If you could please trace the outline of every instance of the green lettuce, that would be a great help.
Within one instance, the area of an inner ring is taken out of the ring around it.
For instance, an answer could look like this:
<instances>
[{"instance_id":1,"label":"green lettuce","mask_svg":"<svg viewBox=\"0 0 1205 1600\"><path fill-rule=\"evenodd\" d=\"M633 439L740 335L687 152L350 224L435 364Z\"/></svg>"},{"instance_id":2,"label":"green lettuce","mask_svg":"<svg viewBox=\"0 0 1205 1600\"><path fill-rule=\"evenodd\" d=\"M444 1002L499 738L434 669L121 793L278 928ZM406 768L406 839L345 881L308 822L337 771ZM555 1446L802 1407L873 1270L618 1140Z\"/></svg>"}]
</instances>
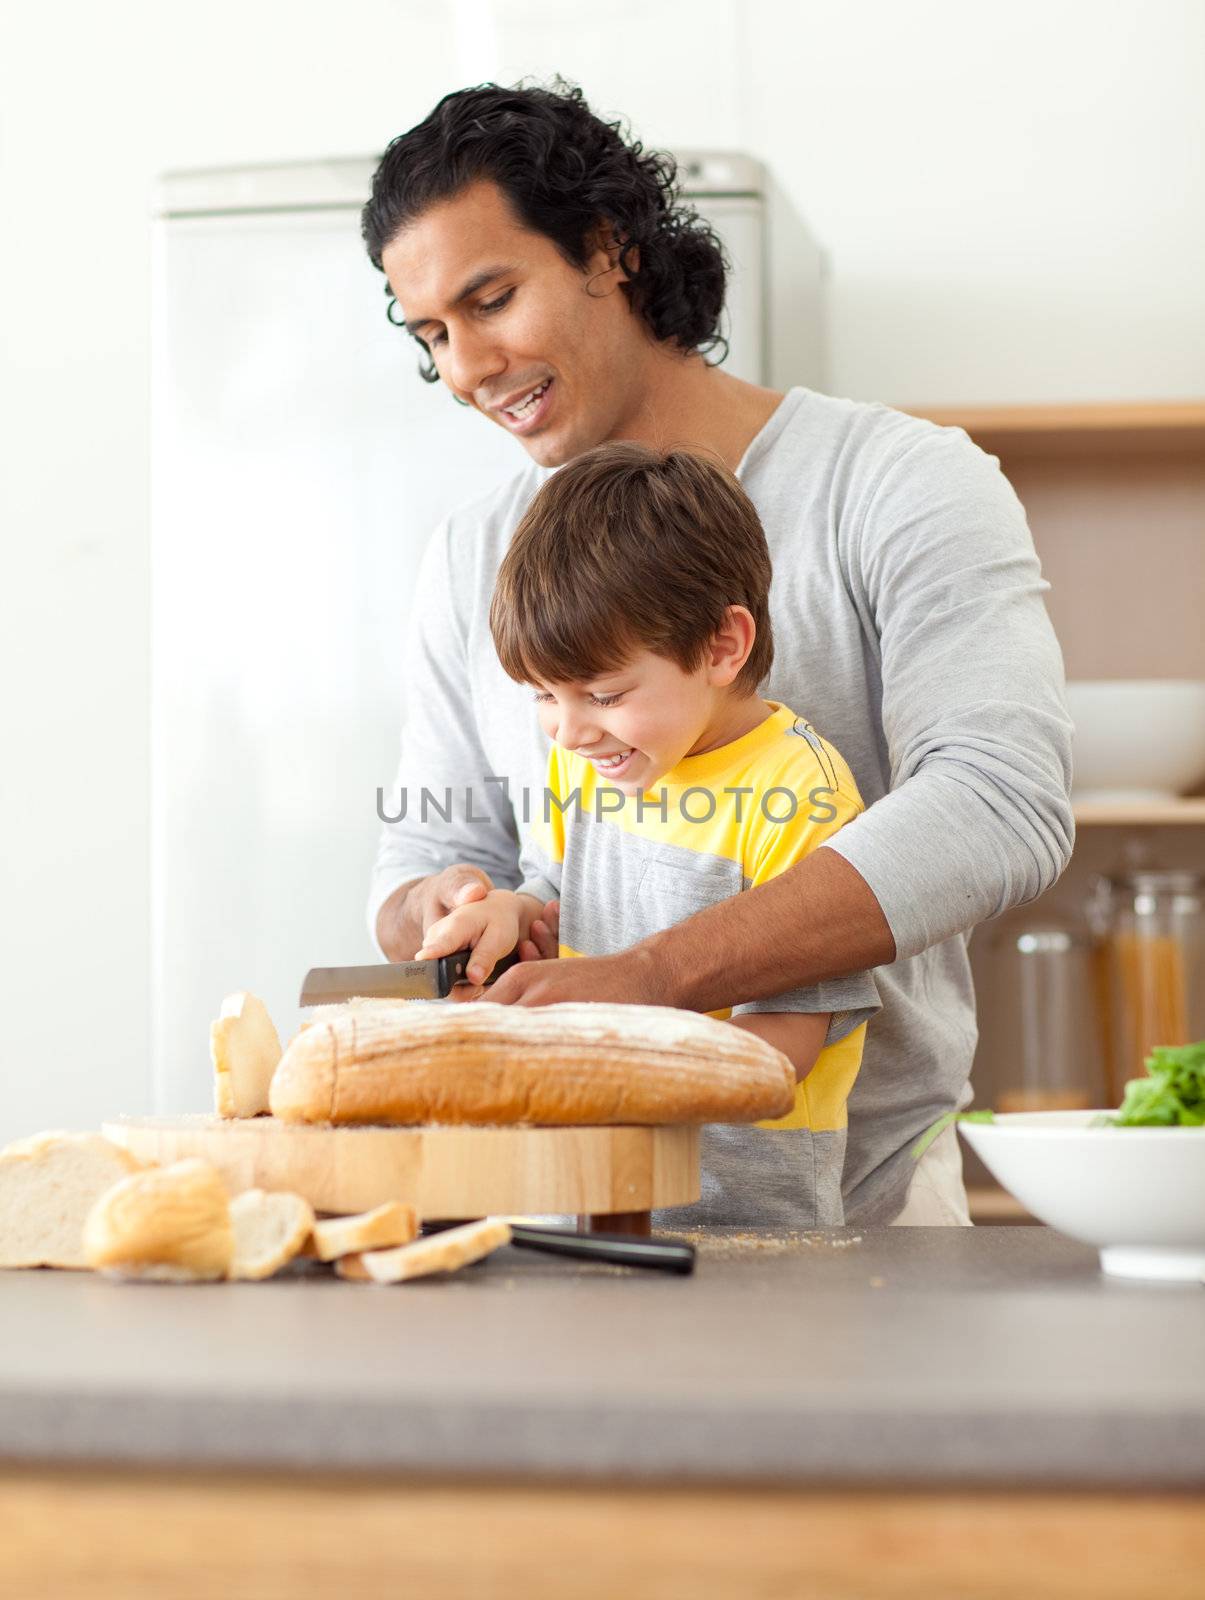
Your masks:
<instances>
[{"instance_id":1,"label":"green lettuce","mask_svg":"<svg viewBox=\"0 0 1205 1600\"><path fill-rule=\"evenodd\" d=\"M950 1112L945 1114L924 1131L911 1149L910 1153L914 1161L919 1161L926 1151L936 1139L947 1127L956 1122L989 1123L994 1121L995 1114L991 1109L971 1112Z\"/></svg>"},{"instance_id":2,"label":"green lettuce","mask_svg":"<svg viewBox=\"0 0 1205 1600\"><path fill-rule=\"evenodd\" d=\"M1205 1039L1185 1046L1156 1046L1146 1060L1147 1076L1135 1078L1125 1083L1122 1103L1116 1116L1104 1120L1111 1126L1205 1126Z\"/></svg>"},{"instance_id":3,"label":"green lettuce","mask_svg":"<svg viewBox=\"0 0 1205 1600\"><path fill-rule=\"evenodd\" d=\"M1161 1126L1205 1127L1205 1039L1185 1046L1156 1046L1146 1060L1147 1075L1130 1080L1124 1087L1123 1101L1115 1116L1102 1115L1093 1120L1092 1127ZM946 1113L922 1133L911 1149L911 1157L917 1162L941 1133L954 1122L992 1123L995 1115L991 1110Z\"/></svg>"}]
</instances>

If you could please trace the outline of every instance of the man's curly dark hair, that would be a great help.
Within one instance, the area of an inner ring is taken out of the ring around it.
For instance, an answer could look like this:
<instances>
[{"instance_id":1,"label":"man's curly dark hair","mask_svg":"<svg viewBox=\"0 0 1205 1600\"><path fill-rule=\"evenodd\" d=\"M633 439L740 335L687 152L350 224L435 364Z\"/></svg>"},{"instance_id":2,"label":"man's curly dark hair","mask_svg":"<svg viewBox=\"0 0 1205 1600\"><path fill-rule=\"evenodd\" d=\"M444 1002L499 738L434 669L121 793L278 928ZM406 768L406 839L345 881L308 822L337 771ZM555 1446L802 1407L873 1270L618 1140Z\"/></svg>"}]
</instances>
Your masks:
<instances>
[{"instance_id":1,"label":"man's curly dark hair","mask_svg":"<svg viewBox=\"0 0 1205 1600\"><path fill-rule=\"evenodd\" d=\"M582 269L596 246L599 223L609 224L620 244L619 261L629 280L621 286L657 340L671 342L684 352L728 352L720 327L728 263L718 235L678 195L676 162L668 154L645 151L640 142L625 137L621 122L607 123L591 111L580 88L557 78L551 88L489 84L446 94L422 122L390 143L374 173L371 198L362 211L362 235L372 263L382 271L382 254L400 230L430 207L480 180L495 182L525 226L548 237L571 264ZM419 368L427 382L439 381L429 358Z\"/></svg>"}]
</instances>

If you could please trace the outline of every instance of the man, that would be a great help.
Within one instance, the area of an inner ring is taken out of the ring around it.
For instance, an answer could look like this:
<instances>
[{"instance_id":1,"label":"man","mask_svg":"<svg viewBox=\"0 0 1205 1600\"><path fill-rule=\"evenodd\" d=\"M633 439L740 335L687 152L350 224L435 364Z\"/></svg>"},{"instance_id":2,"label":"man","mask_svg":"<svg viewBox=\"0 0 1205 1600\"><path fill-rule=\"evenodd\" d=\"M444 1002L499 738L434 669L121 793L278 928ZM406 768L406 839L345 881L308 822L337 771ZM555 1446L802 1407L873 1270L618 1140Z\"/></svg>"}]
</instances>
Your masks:
<instances>
[{"instance_id":1,"label":"man","mask_svg":"<svg viewBox=\"0 0 1205 1600\"><path fill-rule=\"evenodd\" d=\"M875 967L883 1009L870 1028L860 1077L851 1097L843 1195L848 1222L966 1221L957 1144L951 1129L915 1169L908 1147L937 1116L967 1102L976 1028L966 939L976 923L1040 894L1058 878L1071 853L1070 738L1059 651L1041 600L1045 588L1021 507L995 463L962 435L892 411L795 389L784 395L734 379L705 358L717 344L725 265L711 230L675 202L671 167L592 115L576 88L505 90L490 86L450 95L384 154L363 219L366 244L426 357L425 375L514 435L531 460L517 479L451 517L429 544L417 585L399 785L406 813L384 828L369 903L370 929L388 960L412 957L428 927L465 899L516 883L524 797L541 794L547 751L530 698L501 671L487 627L492 584L511 532L548 471L607 439L708 450L736 472L761 515L775 568L770 611L778 651L763 694L807 709L811 722L846 755L869 810L775 881L728 899L624 951L572 961L526 959L490 988L491 999L525 1005L586 998L713 1010ZM550 906L524 957L555 952L555 908Z\"/></svg>"}]
</instances>

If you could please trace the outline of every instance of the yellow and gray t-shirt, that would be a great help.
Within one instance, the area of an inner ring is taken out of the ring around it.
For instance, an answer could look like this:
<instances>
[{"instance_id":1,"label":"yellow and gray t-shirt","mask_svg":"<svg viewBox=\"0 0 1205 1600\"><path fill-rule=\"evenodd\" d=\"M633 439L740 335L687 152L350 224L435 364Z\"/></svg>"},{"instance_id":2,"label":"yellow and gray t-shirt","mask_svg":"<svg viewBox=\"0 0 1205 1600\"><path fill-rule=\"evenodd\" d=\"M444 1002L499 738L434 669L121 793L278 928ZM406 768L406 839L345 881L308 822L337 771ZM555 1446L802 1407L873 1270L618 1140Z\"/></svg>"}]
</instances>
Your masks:
<instances>
[{"instance_id":1,"label":"yellow and gray t-shirt","mask_svg":"<svg viewBox=\"0 0 1205 1600\"><path fill-rule=\"evenodd\" d=\"M610 786L590 762L554 745L550 751L545 794L532 796L521 861L521 891L543 900L560 897L560 956L612 954L720 900L767 881L803 859L864 808L852 776L840 754L789 708L772 703L774 711L747 735L715 750L685 758L653 789L633 798ZM860 1065L867 1020L880 1006L874 979L865 972L712 1013L721 1019L744 1012L832 1012L825 1045L809 1075L797 1086L795 1108L781 1119L748 1127L718 1125L704 1130L702 1202L682 1213L681 1222L770 1223L800 1227L842 1224L841 1180L846 1138L846 1102Z\"/></svg>"}]
</instances>

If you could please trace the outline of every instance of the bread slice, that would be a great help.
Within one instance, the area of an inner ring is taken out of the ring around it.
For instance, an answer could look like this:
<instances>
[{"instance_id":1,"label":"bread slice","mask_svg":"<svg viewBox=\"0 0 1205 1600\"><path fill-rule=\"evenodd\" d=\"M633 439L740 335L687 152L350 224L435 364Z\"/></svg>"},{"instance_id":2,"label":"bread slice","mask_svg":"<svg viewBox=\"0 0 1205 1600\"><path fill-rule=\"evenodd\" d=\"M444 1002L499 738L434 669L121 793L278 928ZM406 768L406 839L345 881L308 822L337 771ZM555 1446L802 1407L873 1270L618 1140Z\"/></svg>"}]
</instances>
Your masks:
<instances>
[{"instance_id":1,"label":"bread slice","mask_svg":"<svg viewBox=\"0 0 1205 1600\"><path fill-rule=\"evenodd\" d=\"M230 1203L230 1215L234 1233L234 1256L229 1275L233 1279L259 1280L268 1277L301 1252L314 1227L314 1212L308 1201L294 1193L250 1189L236 1196Z\"/></svg>"},{"instance_id":2,"label":"bread slice","mask_svg":"<svg viewBox=\"0 0 1205 1600\"><path fill-rule=\"evenodd\" d=\"M316 1222L313 1226L313 1254L317 1259L328 1262L349 1254L403 1245L415 1239L418 1231L418 1217L414 1206L397 1202L388 1202L368 1212L344 1217L336 1217Z\"/></svg>"},{"instance_id":3,"label":"bread slice","mask_svg":"<svg viewBox=\"0 0 1205 1600\"><path fill-rule=\"evenodd\" d=\"M97 1198L119 1181L144 1168L143 1162L96 1132L75 1133L53 1130L13 1142L0 1151L0 1268L55 1267L83 1270L87 1267L83 1246L83 1230L87 1216Z\"/></svg>"},{"instance_id":4,"label":"bread slice","mask_svg":"<svg viewBox=\"0 0 1205 1600\"><path fill-rule=\"evenodd\" d=\"M344 1257L336 1262L336 1274L351 1280L395 1283L440 1273L449 1273L483 1258L511 1240L511 1225L501 1218L489 1218L444 1230L395 1249L370 1251Z\"/></svg>"},{"instance_id":5,"label":"bread slice","mask_svg":"<svg viewBox=\"0 0 1205 1600\"><path fill-rule=\"evenodd\" d=\"M218 1115L227 1118L256 1116L268 1111L268 1088L282 1051L277 1031L263 1002L250 992L240 991L228 996L223 1001L219 1018L210 1024L210 1052L215 1074L215 1108Z\"/></svg>"},{"instance_id":6,"label":"bread slice","mask_svg":"<svg viewBox=\"0 0 1205 1600\"><path fill-rule=\"evenodd\" d=\"M524 1008L477 1000L471 1004L411 1005L396 1013L371 1006L307 1028L291 1041L272 1079L269 1098L273 1115L285 1122L329 1123L597 1125L750 1122L782 1116L795 1105L795 1074L786 1056L757 1036L697 1013L661 1007L579 1002Z\"/></svg>"},{"instance_id":7,"label":"bread slice","mask_svg":"<svg viewBox=\"0 0 1205 1600\"><path fill-rule=\"evenodd\" d=\"M93 1205L84 1226L84 1256L88 1265L121 1277L184 1281L203 1281L225 1278L235 1256L228 1190L217 1169L201 1159L191 1158L130 1175L102 1194Z\"/></svg>"}]
</instances>

